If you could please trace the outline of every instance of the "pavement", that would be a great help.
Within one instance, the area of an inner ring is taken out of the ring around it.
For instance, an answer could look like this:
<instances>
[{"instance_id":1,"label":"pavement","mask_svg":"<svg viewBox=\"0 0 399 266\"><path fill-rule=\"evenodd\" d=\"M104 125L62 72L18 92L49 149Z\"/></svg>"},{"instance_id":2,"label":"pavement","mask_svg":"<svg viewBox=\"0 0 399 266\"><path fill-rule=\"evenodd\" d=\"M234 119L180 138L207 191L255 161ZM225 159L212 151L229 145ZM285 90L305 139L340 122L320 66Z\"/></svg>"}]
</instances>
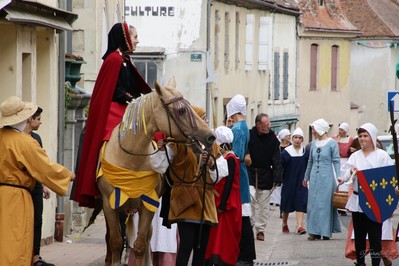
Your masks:
<instances>
[{"instance_id":1,"label":"pavement","mask_svg":"<svg viewBox=\"0 0 399 266\"><path fill-rule=\"evenodd\" d=\"M103 213L100 213L97 217L95 223L88 228L86 230L83 234L77 233L70 235L64 236L63 242L54 242L53 244L46 246L42 246L40 252L43 259L47 262L55 264L57 266L71 265L88 266L104 265L106 251L105 236L106 229L105 224L105 219Z\"/></svg>"},{"instance_id":2,"label":"pavement","mask_svg":"<svg viewBox=\"0 0 399 266\"><path fill-rule=\"evenodd\" d=\"M347 259L344 255L347 231L347 227L351 218L350 214L340 217L342 232L334 234L330 240L322 240L308 241L307 234L299 235L295 233L295 213L290 214L288 221L288 225L291 232L287 234L283 234L281 220L278 207L270 206L272 213L268 221L265 233L265 241L261 241L255 240L257 256L254 266L289 265L312 266L318 265L329 266L339 266L354 265L354 261ZM106 249L104 238L105 234L105 222L102 213L97 218L96 223L87 229L82 235L76 234L65 236L63 242L55 242L52 244L41 248L41 255L43 259L58 266L69 265L95 266L104 264ZM393 223L396 226L399 220L399 214L394 212ZM366 261L366 265L371 265L371 261L368 255ZM393 261L393 265L399 266L399 259Z\"/></svg>"}]
</instances>

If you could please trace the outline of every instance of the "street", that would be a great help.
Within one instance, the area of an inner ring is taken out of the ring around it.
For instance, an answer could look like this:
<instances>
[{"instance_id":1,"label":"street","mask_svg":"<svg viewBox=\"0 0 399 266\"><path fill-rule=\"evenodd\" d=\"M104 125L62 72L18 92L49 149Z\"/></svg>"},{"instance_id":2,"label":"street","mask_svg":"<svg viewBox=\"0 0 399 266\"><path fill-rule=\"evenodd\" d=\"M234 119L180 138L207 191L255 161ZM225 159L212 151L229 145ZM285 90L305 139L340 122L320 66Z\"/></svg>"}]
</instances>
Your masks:
<instances>
[{"instance_id":1,"label":"street","mask_svg":"<svg viewBox=\"0 0 399 266\"><path fill-rule=\"evenodd\" d=\"M287 265L316 266L314 265L333 266L337 266L354 265L354 262L344 257L345 244L347 232L347 227L351 218L350 214L340 217L341 221L342 232L336 234L329 240L319 240L311 241L307 240L307 234L301 235L294 233L295 229L295 213L290 214L288 224L290 230L290 234L283 234L281 230L281 221L278 208L270 206L272 209L272 214L268 221L267 227L265 233L265 241L256 241L257 259L253 265L258 266ZM65 237L63 243L56 242L51 245L42 247L41 252L41 256L46 260L53 263L58 266L69 265L93 266L104 265L105 251L106 249L104 240L105 230L104 217L101 213L97 219L96 223L86 230L82 237L77 234ZM396 226L399 220L399 216L396 212L393 217L393 224ZM367 264L372 265L369 256L365 259ZM399 265L399 259L393 261L393 265Z\"/></svg>"}]
</instances>

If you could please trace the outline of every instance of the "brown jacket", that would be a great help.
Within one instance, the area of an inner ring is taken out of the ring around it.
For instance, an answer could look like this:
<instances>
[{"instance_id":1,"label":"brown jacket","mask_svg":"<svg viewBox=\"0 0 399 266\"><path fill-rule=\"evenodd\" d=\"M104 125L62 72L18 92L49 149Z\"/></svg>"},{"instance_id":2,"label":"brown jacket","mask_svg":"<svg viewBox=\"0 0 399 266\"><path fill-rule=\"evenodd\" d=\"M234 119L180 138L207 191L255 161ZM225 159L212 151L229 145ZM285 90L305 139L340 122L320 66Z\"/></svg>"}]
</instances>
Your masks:
<instances>
[{"instance_id":1,"label":"brown jacket","mask_svg":"<svg viewBox=\"0 0 399 266\"><path fill-rule=\"evenodd\" d=\"M174 184L171 191L171 198L169 214L169 219L171 223L181 222L179 221L201 223L203 191L204 189L203 177L198 178L200 171L199 159L196 156L191 149L182 144L174 144L172 147L175 157L173 163L169 172ZM213 189L213 185L206 185L204 207L203 221L208 224L215 225L218 223L217 216L217 212L214 199ZM206 179L208 184L213 183L209 175L209 170L207 167L206 174ZM194 180L198 180L197 181L193 183ZM185 182L191 183L189 184L183 182Z\"/></svg>"}]
</instances>

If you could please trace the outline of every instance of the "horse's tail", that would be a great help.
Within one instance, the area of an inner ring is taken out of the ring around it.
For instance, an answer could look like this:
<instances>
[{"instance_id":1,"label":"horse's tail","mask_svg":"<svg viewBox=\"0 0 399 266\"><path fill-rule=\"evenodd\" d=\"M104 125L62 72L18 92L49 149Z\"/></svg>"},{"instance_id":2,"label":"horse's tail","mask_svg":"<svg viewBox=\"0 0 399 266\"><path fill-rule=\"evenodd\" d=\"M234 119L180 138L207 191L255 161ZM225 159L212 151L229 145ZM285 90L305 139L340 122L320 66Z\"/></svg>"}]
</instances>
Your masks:
<instances>
[{"instance_id":1,"label":"horse's tail","mask_svg":"<svg viewBox=\"0 0 399 266\"><path fill-rule=\"evenodd\" d=\"M102 208L103 202L101 197L100 196L97 200L97 204L93 211L93 212L86 227L85 226L82 232L83 233L89 226L93 224L95 220L98 215L102 210Z\"/></svg>"}]
</instances>

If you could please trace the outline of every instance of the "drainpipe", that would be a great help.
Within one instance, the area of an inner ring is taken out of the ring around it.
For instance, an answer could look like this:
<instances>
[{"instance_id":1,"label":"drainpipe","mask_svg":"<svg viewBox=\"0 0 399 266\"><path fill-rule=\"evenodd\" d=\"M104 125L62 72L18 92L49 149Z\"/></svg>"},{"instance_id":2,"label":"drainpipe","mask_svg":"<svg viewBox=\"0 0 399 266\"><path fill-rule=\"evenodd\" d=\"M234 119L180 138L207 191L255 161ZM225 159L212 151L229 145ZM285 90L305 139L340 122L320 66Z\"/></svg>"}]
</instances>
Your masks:
<instances>
[{"instance_id":1,"label":"drainpipe","mask_svg":"<svg viewBox=\"0 0 399 266\"><path fill-rule=\"evenodd\" d=\"M59 87L58 114L58 144L57 159L58 163L63 164L64 162L64 139L65 117L65 43L66 35L64 31L59 34L59 63L58 67L59 71L59 82L58 89ZM64 212L64 197L60 196L57 196L57 202L55 222L55 229L54 238L56 241L63 242L63 233L65 213ZM66 8L65 1L59 0L59 8L64 9Z\"/></svg>"},{"instance_id":2,"label":"drainpipe","mask_svg":"<svg viewBox=\"0 0 399 266\"><path fill-rule=\"evenodd\" d=\"M66 53L72 54L72 31L67 31L66 34ZM66 0L66 10L70 12L72 12L72 0Z\"/></svg>"},{"instance_id":3,"label":"drainpipe","mask_svg":"<svg viewBox=\"0 0 399 266\"><path fill-rule=\"evenodd\" d=\"M208 80L209 76L209 71L208 66L211 64L208 64L208 60L210 60L210 25L211 5L211 0L207 0L207 26L206 45L206 77ZM211 95L210 91L211 87L210 88L211 83L208 81L206 84L206 112L208 120L209 121L210 121L211 113L210 111Z\"/></svg>"}]
</instances>

